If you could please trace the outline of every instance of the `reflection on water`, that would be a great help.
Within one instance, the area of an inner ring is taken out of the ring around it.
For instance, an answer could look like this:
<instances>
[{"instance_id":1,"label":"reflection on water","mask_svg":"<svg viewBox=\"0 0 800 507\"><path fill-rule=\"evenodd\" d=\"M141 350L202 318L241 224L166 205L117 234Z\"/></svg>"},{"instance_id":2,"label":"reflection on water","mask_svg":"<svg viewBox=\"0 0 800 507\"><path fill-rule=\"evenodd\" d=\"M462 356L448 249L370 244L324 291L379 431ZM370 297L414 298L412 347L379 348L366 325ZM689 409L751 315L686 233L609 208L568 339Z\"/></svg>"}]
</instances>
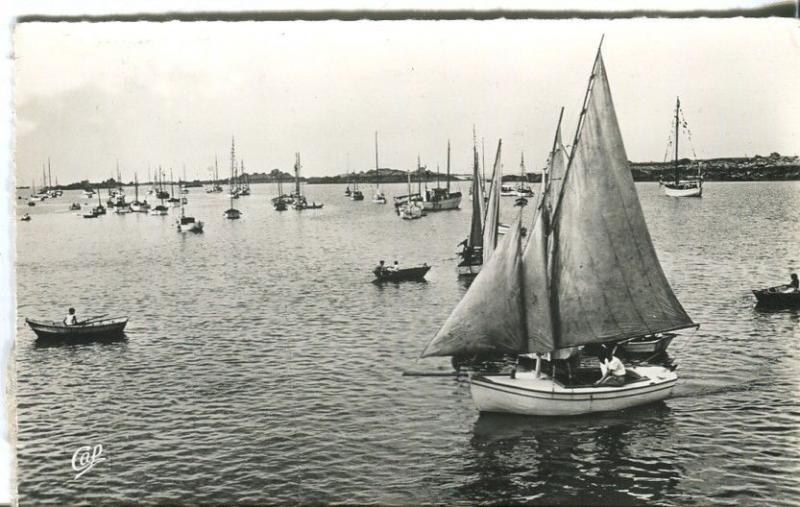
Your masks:
<instances>
[{"instance_id":1,"label":"reflection on water","mask_svg":"<svg viewBox=\"0 0 800 507\"><path fill-rule=\"evenodd\" d=\"M563 419L478 414L472 405L467 381L451 377L402 377L402 371L451 372L449 358L418 359L418 355L473 281L457 277L455 249L469 231L470 210L430 214L420 221L402 221L391 208L343 198L343 186L306 186L310 199L326 203L322 210L275 212L269 203L274 187L253 184L253 195L238 200L242 220L224 220L227 198L191 190L188 211L206 224L203 235L180 235L173 219L129 213L83 221L65 207L81 198L73 192L30 209L33 220L17 225L18 334L16 347L19 493L22 505L151 503L222 504L304 503L459 504L492 503L772 505L800 497L800 408L800 358L798 312L757 312L750 289L778 284L800 268L796 241L788 241L785 224L800 223L798 183L710 183L702 200L665 198L656 184L636 185L659 258L681 303L702 328L679 335L668 349L681 377L672 399L660 404L614 414ZM23 321L23 317L58 318L71 305L81 314L128 315L127 341L43 347ZM380 259L432 266L424 283L373 284L372 269ZM108 459L76 482L69 461L78 445L101 444ZM386 185L388 196L404 192L404 185ZM513 202L503 200L502 216L511 217Z\"/></svg>"}]
</instances>

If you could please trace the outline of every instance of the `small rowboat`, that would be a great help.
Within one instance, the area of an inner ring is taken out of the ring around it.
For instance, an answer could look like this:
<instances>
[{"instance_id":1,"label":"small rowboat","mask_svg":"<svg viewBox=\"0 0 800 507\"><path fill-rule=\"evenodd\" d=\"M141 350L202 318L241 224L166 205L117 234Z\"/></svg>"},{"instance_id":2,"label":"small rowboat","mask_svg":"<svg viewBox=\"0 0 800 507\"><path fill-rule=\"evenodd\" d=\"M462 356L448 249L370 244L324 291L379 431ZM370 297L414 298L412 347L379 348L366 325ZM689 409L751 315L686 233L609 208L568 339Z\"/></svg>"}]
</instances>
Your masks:
<instances>
[{"instance_id":1,"label":"small rowboat","mask_svg":"<svg viewBox=\"0 0 800 507\"><path fill-rule=\"evenodd\" d=\"M636 354L655 354L660 352L664 352L676 335L673 333L665 333L655 336L647 336L626 342L620 346L621 351L629 355Z\"/></svg>"},{"instance_id":2,"label":"small rowboat","mask_svg":"<svg viewBox=\"0 0 800 507\"><path fill-rule=\"evenodd\" d=\"M63 322L38 320L30 319L26 318L25 320L37 336L37 339L76 340L108 339L121 337L128 320L127 316L117 318L98 320L85 324L81 324L68 326L63 324Z\"/></svg>"},{"instance_id":3,"label":"small rowboat","mask_svg":"<svg viewBox=\"0 0 800 507\"><path fill-rule=\"evenodd\" d=\"M393 270L394 269L384 269L376 268L373 271L376 277L376 281L419 281L424 280L426 273L430 270L430 266L424 264L421 266L417 267Z\"/></svg>"},{"instance_id":4,"label":"small rowboat","mask_svg":"<svg viewBox=\"0 0 800 507\"><path fill-rule=\"evenodd\" d=\"M781 309L796 308L800 308L800 291L789 289L789 286L783 285L765 289L755 290L752 291L757 300L757 307L762 308Z\"/></svg>"}]
</instances>

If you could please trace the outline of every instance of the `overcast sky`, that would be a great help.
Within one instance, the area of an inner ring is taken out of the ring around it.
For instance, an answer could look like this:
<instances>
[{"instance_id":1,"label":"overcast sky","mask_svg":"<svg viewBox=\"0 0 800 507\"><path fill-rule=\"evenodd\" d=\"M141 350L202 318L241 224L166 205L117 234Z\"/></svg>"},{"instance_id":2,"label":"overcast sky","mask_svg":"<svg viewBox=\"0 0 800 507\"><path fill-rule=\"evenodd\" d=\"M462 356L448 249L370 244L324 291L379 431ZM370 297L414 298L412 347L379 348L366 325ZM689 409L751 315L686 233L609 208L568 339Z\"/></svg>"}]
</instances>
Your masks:
<instances>
[{"instance_id":1,"label":"overcast sky","mask_svg":"<svg viewBox=\"0 0 800 507\"><path fill-rule=\"evenodd\" d=\"M800 33L792 19L753 20L481 21L162 23L32 23L17 25L14 38L18 185L41 181L42 164L50 157L54 175L61 183L111 177L118 158L124 179L146 178L148 165L175 169L177 179L185 163L189 177L207 177L217 155L223 175L228 173L231 136L249 172L292 168L295 151L301 153L305 176L331 175L374 167L373 132L379 131L381 167L414 168L418 153L429 168L445 167L447 139L452 140L452 171L469 172L473 123L485 141L488 161L499 137L503 139L505 172L517 172L522 149L529 169L541 167L549 150L560 106L565 106L564 139L570 142L599 38L604 33L603 53L628 155L633 161L664 160L676 95L680 97L698 158L800 152ZM691 145L685 140L682 155L691 155Z\"/></svg>"}]
</instances>

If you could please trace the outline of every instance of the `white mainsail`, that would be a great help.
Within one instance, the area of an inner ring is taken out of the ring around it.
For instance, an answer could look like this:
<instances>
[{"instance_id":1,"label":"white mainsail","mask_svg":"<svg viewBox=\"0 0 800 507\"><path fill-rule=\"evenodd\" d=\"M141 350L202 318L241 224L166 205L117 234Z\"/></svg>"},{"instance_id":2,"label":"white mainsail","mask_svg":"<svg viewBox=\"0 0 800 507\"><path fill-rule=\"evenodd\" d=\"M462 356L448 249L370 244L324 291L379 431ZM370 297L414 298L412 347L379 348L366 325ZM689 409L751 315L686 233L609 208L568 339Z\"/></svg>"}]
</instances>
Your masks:
<instances>
[{"instance_id":1,"label":"white mainsail","mask_svg":"<svg viewBox=\"0 0 800 507\"><path fill-rule=\"evenodd\" d=\"M508 236L498 246L459 304L425 349L422 356L443 355L466 355L484 352L547 352L566 347L624 339L688 327L694 325L673 293L658 261L644 218L629 168L601 54L598 50L582 117L569 163L559 179L557 167L551 169L553 175L545 191L552 194L553 201L546 200L536 209L532 228L522 251L520 243L522 217L515 221ZM550 219L550 201L554 209ZM553 166L559 164L553 155Z\"/></svg>"},{"instance_id":2,"label":"white mainsail","mask_svg":"<svg viewBox=\"0 0 800 507\"><path fill-rule=\"evenodd\" d=\"M493 178L489 193L490 195L487 206L483 232L483 263L485 266L491 258L497 244L499 216L500 196L500 192L502 181L502 171L501 156L502 140L499 140L493 173Z\"/></svg>"}]
</instances>

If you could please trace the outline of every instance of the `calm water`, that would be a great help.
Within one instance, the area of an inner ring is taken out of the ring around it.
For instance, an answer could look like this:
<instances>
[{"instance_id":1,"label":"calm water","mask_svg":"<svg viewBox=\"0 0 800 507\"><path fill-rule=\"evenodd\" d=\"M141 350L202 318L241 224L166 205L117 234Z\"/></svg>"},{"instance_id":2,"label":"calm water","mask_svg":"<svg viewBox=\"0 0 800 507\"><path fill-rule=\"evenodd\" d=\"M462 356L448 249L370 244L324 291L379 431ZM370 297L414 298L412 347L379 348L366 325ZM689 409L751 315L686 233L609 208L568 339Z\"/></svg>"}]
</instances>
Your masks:
<instances>
[{"instance_id":1,"label":"calm water","mask_svg":"<svg viewBox=\"0 0 800 507\"><path fill-rule=\"evenodd\" d=\"M673 341L670 351L680 364L681 379L673 399L661 404L608 415L562 419L477 414L464 380L402 377L403 370L449 370L446 359L415 359L467 288L456 276L456 244L465 237L470 217L468 199L461 209L406 223L391 208L366 201L353 203L342 195L344 186L307 186L309 198L326 203L323 210L275 212L266 199L275 193L270 185L254 185L254 194L236 202L245 215L241 221L224 221L227 198L191 189L189 211L206 222L206 234L183 236L174 231L174 217L111 214L89 221L65 209L80 198L72 192L29 208L19 201L18 213L31 212L32 222L17 222L18 337L16 342L19 500L26 505L121 502L210 504L283 503L517 503L794 505L800 497L800 312L758 313L748 289L785 282L791 269L800 271L800 183L707 183L704 198L677 200L662 196L656 184L637 185L658 255L679 299L702 328ZM70 304L83 316L108 313L130 315L126 342L40 348L22 319L27 316L60 318ZM432 264L427 282L380 286L371 283L370 269L379 260ZM86 444L103 444L105 460L77 480L70 464L74 450ZM388 187L388 196L404 191L399 185ZM510 217L510 198L504 204L505 217Z\"/></svg>"}]
</instances>

